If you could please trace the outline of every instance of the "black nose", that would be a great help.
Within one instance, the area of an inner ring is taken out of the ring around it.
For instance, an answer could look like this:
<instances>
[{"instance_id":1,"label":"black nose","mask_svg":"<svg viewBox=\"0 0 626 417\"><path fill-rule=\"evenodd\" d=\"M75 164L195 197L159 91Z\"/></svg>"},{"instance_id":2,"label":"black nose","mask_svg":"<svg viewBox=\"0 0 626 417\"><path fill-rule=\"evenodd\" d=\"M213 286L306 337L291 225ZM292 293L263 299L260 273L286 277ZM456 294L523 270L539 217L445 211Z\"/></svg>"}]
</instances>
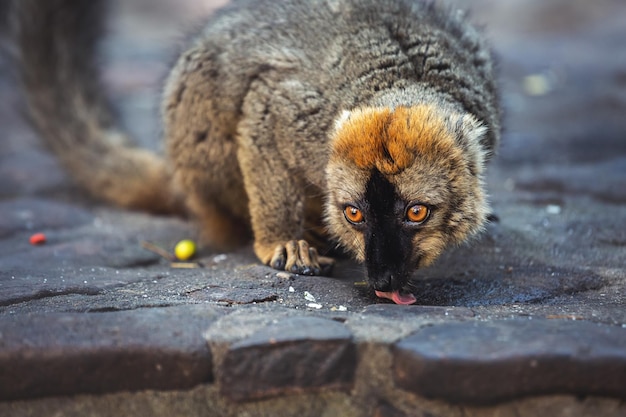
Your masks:
<instances>
[{"instance_id":1,"label":"black nose","mask_svg":"<svg viewBox=\"0 0 626 417\"><path fill-rule=\"evenodd\" d=\"M386 292L395 291L399 290L403 287L404 283L402 279L400 279L398 274L391 271L383 271L375 274L374 276L370 275L370 282L375 290Z\"/></svg>"}]
</instances>

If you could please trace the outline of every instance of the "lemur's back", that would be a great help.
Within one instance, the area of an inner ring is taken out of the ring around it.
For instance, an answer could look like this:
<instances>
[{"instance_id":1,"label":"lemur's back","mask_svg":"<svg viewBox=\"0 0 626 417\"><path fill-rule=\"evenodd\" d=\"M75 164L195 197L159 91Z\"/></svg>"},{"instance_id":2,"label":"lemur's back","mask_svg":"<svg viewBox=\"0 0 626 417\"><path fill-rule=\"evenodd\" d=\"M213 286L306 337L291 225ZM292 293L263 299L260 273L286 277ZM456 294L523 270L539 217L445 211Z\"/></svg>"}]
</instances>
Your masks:
<instances>
[{"instance_id":1,"label":"lemur's back","mask_svg":"<svg viewBox=\"0 0 626 417\"><path fill-rule=\"evenodd\" d=\"M465 22L463 12L429 2L406 0L315 0L308 1L242 0L233 2L213 18L195 41L198 48L210 50L212 60L218 62L216 77L221 91L215 93L237 113L251 81L274 69L285 80L293 79L307 83L321 93L327 105L335 111L369 103L376 104L377 92L391 87L424 89L426 95L434 91L440 101L442 94L450 97L452 103L462 105L459 110L473 113L491 128L485 143L490 150L497 144L499 132L499 112L490 51L479 34ZM406 101L415 100L415 94L409 93Z\"/></svg>"}]
</instances>

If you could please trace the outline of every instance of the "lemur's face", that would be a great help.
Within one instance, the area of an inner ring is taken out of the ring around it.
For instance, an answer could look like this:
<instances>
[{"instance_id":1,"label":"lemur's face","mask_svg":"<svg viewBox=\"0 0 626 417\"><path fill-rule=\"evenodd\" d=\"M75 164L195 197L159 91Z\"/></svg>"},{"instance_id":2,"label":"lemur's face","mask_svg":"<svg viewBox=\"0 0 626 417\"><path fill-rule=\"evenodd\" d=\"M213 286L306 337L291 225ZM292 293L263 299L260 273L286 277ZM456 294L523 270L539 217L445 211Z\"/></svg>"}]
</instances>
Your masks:
<instances>
[{"instance_id":1,"label":"lemur's face","mask_svg":"<svg viewBox=\"0 0 626 417\"><path fill-rule=\"evenodd\" d=\"M459 243L481 229L488 213L481 179L484 155L477 140L485 131L472 116L442 115L434 107L423 105L409 108L383 109L361 109L346 113L337 123L327 170L328 197L325 216L331 234L366 267L369 283L379 296L388 296L398 303L410 303L416 300L401 295L410 290L410 279L416 269L429 265L451 244Z\"/></svg>"}]
</instances>

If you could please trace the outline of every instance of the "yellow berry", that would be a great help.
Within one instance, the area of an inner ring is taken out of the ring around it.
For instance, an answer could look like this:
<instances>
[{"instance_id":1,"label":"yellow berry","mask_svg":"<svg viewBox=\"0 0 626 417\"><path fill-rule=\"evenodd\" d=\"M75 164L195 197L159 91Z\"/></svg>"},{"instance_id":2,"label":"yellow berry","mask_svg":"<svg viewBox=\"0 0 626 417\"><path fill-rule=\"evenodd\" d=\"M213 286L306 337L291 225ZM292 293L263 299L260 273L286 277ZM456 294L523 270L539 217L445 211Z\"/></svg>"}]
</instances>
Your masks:
<instances>
[{"instance_id":1,"label":"yellow berry","mask_svg":"<svg viewBox=\"0 0 626 417\"><path fill-rule=\"evenodd\" d=\"M187 239L178 242L175 247L174 251L175 255L178 259L183 261L188 260L193 257L196 251L196 245L194 241Z\"/></svg>"}]
</instances>

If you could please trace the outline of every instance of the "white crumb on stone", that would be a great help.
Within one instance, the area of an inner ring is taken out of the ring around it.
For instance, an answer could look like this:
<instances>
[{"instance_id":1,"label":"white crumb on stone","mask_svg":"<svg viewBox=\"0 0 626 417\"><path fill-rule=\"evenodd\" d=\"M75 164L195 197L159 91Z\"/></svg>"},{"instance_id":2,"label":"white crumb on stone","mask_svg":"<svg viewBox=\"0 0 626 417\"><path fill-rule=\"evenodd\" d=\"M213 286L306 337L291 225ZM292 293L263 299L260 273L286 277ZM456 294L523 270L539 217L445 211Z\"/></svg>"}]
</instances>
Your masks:
<instances>
[{"instance_id":1,"label":"white crumb on stone","mask_svg":"<svg viewBox=\"0 0 626 417\"><path fill-rule=\"evenodd\" d=\"M219 254L215 256L214 255L213 260L212 258L213 262L218 263L226 260L227 259L227 255L223 254Z\"/></svg>"},{"instance_id":2,"label":"white crumb on stone","mask_svg":"<svg viewBox=\"0 0 626 417\"><path fill-rule=\"evenodd\" d=\"M316 301L316 299L310 292L306 291L304 293L304 298L308 301L315 303Z\"/></svg>"},{"instance_id":3,"label":"white crumb on stone","mask_svg":"<svg viewBox=\"0 0 626 417\"><path fill-rule=\"evenodd\" d=\"M290 286L289 286L288 290L290 293L294 293L295 291L294 287Z\"/></svg>"},{"instance_id":4,"label":"white crumb on stone","mask_svg":"<svg viewBox=\"0 0 626 417\"><path fill-rule=\"evenodd\" d=\"M315 309L321 309L322 307L322 305L318 303L309 303L308 302L307 307Z\"/></svg>"},{"instance_id":5,"label":"white crumb on stone","mask_svg":"<svg viewBox=\"0 0 626 417\"><path fill-rule=\"evenodd\" d=\"M290 279L294 276L293 275L287 272L281 271L282 272L277 272L276 275L277 278L289 280Z\"/></svg>"}]
</instances>

